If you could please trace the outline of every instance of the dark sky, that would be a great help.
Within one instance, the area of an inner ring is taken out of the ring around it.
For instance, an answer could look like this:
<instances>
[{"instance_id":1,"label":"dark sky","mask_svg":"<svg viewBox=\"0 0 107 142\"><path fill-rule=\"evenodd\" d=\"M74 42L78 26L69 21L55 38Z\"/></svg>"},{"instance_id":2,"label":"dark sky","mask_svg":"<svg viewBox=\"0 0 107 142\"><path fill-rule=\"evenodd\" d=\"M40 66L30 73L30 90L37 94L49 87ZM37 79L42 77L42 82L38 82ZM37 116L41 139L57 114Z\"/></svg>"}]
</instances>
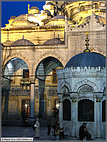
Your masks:
<instances>
[{"instance_id":1,"label":"dark sky","mask_svg":"<svg viewBox=\"0 0 107 142\"><path fill-rule=\"evenodd\" d=\"M44 9L42 8L45 3L45 1L2 1L1 4L1 27L5 27L5 23L6 24L10 23L7 21L9 20L11 16L18 16L24 14L26 14L28 11L28 4L30 4L30 8L33 6L37 6L39 9L40 10Z\"/></svg>"}]
</instances>

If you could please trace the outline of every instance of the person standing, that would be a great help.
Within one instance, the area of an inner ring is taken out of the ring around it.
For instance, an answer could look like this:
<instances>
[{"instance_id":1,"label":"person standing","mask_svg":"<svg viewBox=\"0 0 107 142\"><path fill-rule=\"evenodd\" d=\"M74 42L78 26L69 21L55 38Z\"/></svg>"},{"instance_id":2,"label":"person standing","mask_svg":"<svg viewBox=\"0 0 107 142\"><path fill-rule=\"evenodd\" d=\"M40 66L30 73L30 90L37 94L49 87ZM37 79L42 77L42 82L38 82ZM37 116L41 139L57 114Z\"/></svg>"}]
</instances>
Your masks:
<instances>
[{"instance_id":1,"label":"person standing","mask_svg":"<svg viewBox=\"0 0 107 142\"><path fill-rule=\"evenodd\" d=\"M39 119L37 118L34 125L35 133L35 138L39 138L40 134L40 126Z\"/></svg>"},{"instance_id":2,"label":"person standing","mask_svg":"<svg viewBox=\"0 0 107 142\"><path fill-rule=\"evenodd\" d=\"M55 129L55 139L58 140L60 139L60 126L58 122L56 122Z\"/></svg>"}]
</instances>

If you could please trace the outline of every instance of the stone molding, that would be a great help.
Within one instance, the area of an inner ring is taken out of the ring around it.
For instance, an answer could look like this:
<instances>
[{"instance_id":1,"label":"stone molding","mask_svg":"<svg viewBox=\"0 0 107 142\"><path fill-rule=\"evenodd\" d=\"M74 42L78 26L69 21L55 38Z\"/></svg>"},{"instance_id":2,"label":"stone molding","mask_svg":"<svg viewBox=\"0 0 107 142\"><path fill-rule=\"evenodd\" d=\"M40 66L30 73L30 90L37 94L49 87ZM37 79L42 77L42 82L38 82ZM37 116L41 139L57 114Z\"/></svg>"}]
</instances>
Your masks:
<instances>
[{"instance_id":1,"label":"stone molding","mask_svg":"<svg viewBox=\"0 0 107 142\"><path fill-rule=\"evenodd\" d=\"M96 84L86 79L84 80L83 80L77 84L75 86L73 92L78 92L78 89L79 87L84 85L85 84L86 84L94 88L94 92L97 92L98 89L96 85L94 85Z\"/></svg>"},{"instance_id":2,"label":"stone molding","mask_svg":"<svg viewBox=\"0 0 107 142\"><path fill-rule=\"evenodd\" d=\"M64 93L62 91L62 89L65 85L67 87L70 92L71 90L71 88L69 83L65 81L64 83L64 81L60 84L59 88L60 88L58 92Z\"/></svg>"},{"instance_id":3,"label":"stone molding","mask_svg":"<svg viewBox=\"0 0 107 142\"><path fill-rule=\"evenodd\" d=\"M31 66L30 68L30 64L29 61L25 58L27 57L25 57L19 53L18 52L16 53L11 54L9 57L7 57L4 63L4 67L6 63L13 58L17 57L18 58L22 59L27 65L30 71Z\"/></svg>"},{"instance_id":4,"label":"stone molding","mask_svg":"<svg viewBox=\"0 0 107 142\"><path fill-rule=\"evenodd\" d=\"M104 92L104 88L106 87L106 82L105 82L101 85L100 92Z\"/></svg>"},{"instance_id":5,"label":"stone molding","mask_svg":"<svg viewBox=\"0 0 107 142\"><path fill-rule=\"evenodd\" d=\"M95 19L95 15L93 12L92 14L89 21L88 20L88 24L87 22L82 24L79 26L77 25L79 24L76 24L76 28L70 29L72 28L69 24L68 27L68 32L81 31L105 31L106 27L106 25L100 25L102 24L98 23L96 17Z\"/></svg>"}]
</instances>

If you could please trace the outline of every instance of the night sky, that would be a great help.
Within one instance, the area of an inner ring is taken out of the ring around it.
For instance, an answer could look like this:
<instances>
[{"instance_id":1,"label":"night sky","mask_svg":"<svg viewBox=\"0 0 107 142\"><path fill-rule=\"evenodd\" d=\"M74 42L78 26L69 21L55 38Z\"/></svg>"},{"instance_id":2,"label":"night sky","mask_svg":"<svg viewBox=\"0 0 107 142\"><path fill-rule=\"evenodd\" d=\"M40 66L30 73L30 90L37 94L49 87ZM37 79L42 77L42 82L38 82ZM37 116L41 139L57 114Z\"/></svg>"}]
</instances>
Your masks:
<instances>
[{"instance_id":1,"label":"night sky","mask_svg":"<svg viewBox=\"0 0 107 142\"><path fill-rule=\"evenodd\" d=\"M30 4L30 9L32 6L36 6L40 9L38 10L42 10L43 8L44 3L45 5L45 1L2 1L1 4L1 27L5 27L5 23L6 24L10 23L7 21L9 20L11 16L18 16L23 14L27 14L28 10L28 4Z\"/></svg>"}]
</instances>

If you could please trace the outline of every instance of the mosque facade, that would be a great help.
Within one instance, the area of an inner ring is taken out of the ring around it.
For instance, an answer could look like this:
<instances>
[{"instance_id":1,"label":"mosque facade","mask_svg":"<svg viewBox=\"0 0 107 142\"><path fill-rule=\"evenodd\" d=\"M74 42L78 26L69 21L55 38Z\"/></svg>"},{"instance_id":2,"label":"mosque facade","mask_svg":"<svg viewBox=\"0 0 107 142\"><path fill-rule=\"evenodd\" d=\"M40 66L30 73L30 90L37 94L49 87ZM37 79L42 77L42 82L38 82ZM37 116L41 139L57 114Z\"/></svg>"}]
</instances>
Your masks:
<instances>
[{"instance_id":1,"label":"mosque facade","mask_svg":"<svg viewBox=\"0 0 107 142\"><path fill-rule=\"evenodd\" d=\"M79 119L84 119L78 122L78 116L76 112L75 115L73 109L77 108L80 99L80 107L82 100L84 104L84 99L82 99L85 95L86 105L88 101L88 103L91 107L95 106L96 108L93 113L93 109L88 112L95 114L94 119L92 115L91 116L89 124L90 129L94 127L96 129L97 122L100 122L98 128L102 131L105 126L105 121L104 116L100 118L97 118L97 109L103 105L100 109L98 115L104 115L104 113L102 114L105 104L105 66L102 68L98 66L91 68L87 66L83 68L79 67L73 68L71 65L69 69L65 66L71 58L81 53L82 54L86 47L85 42L86 36L88 32L89 46L90 52L93 53L93 52L102 56L106 56L106 1L86 1L70 2L46 1L45 5L43 6L43 10L39 11L38 7L28 5L28 13L17 16L12 16L8 21L10 22L6 26L1 28L2 59L2 120L21 120L21 114L24 109L29 117L33 117L38 114L40 114L44 120L45 119L53 114L53 110L58 107L60 116L60 120L63 125L69 124L74 125L72 131L69 135L78 136L77 130L82 122L86 120L84 117ZM63 120L63 104L61 98L64 90L68 92L66 97L66 92L64 98L69 98L68 100L72 107L70 108L73 112L69 117L72 118L72 122ZM65 75L64 79L63 73L59 72L61 68ZM96 136L100 137L100 135L96 131ZM67 88L64 89L64 80ZM77 122L73 124L73 120ZM105 137L103 133L101 137ZM91 62L96 62L92 59ZM95 118L95 123L93 122ZM77 61L81 59L77 59Z\"/></svg>"}]
</instances>

